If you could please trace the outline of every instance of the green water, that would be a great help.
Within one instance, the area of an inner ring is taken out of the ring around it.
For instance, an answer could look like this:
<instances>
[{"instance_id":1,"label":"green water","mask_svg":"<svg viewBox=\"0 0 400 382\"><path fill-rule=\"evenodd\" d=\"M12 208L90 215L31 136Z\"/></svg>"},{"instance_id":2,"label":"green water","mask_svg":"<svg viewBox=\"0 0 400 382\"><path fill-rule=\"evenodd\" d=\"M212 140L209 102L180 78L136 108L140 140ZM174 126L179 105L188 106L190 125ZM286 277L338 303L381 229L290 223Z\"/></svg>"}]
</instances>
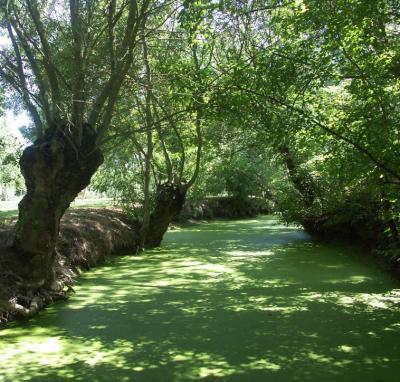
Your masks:
<instances>
[{"instance_id":1,"label":"green water","mask_svg":"<svg viewBox=\"0 0 400 382\"><path fill-rule=\"evenodd\" d=\"M120 258L111 265L93 270L80 278L77 293L67 302L54 305L29 322L18 323L0 332L0 381L7 381L161 381L309 381L400 381L400 284L369 264L351 249L314 242L300 230L279 225L269 216L255 220L204 223L169 232L161 248L138 256Z\"/></svg>"}]
</instances>

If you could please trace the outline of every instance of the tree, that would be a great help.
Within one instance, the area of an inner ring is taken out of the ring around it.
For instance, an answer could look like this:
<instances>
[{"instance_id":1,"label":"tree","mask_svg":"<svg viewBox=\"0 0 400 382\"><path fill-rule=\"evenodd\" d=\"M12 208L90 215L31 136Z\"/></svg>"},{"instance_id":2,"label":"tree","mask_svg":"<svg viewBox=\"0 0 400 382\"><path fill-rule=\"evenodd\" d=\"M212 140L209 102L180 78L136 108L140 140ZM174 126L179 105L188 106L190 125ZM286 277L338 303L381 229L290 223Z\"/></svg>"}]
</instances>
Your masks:
<instances>
[{"instance_id":1,"label":"tree","mask_svg":"<svg viewBox=\"0 0 400 382\"><path fill-rule=\"evenodd\" d=\"M378 237L385 231L398 244L399 210L398 192L399 182L399 122L396 110L399 101L398 72L399 48L396 27L399 23L399 12L395 2L385 0L374 2L347 1L323 2L311 1L277 2L261 8L259 2L239 2L233 12L231 33L236 39L229 38L225 54L230 56L229 65L223 59L220 71L225 75L224 94L239 99L251 108L250 126L258 130L264 129L268 138L265 142L277 151L286 165L288 178L300 198L292 197L300 203L283 204L291 210L291 219L306 224L313 222L314 229L334 232L340 223L346 232L372 232L371 236Z\"/></svg>"},{"instance_id":2,"label":"tree","mask_svg":"<svg viewBox=\"0 0 400 382\"><path fill-rule=\"evenodd\" d=\"M19 215L14 243L14 249L21 261L18 271L28 284L34 287L52 283L54 272L55 243L59 232L59 223L62 215L79 192L89 184L91 177L104 159L99 145L109 126L121 86L132 63L140 24L150 5L150 0L137 1L133 0L113 0L108 2L72 0L68 1L45 1L27 0L23 1L3 0L1 6L2 33L7 34L10 42L9 49L1 53L1 82L8 87L31 115L36 141L24 150L20 163L22 173L25 179L27 192L19 206Z\"/></svg>"},{"instance_id":3,"label":"tree","mask_svg":"<svg viewBox=\"0 0 400 382\"><path fill-rule=\"evenodd\" d=\"M142 49L143 61L129 73L132 79L127 91L133 97L125 97L116 116L117 123L122 129L110 130L109 142L118 142L120 153L110 152L110 161L106 161L103 180L101 176L97 177L97 184L102 190L120 170L124 174L117 186L124 205L129 205L128 209L135 205L133 199L140 204L133 209L142 222L141 229L141 246L154 247L159 245L172 219L179 215L185 201L187 192L194 184L199 174L203 149L203 133L206 123L205 117L207 85L207 80L212 81L212 74L210 70L210 60L212 49L207 40L199 35L194 36L181 26L178 18L180 14L174 13L168 26L150 38L149 33L154 26L147 22L142 39ZM134 191L138 183L141 190ZM113 165L118 162L118 171ZM136 185L131 184L136 177ZM129 148L133 142L134 149ZM131 183L127 185L126 180Z\"/></svg>"},{"instance_id":4,"label":"tree","mask_svg":"<svg viewBox=\"0 0 400 382\"><path fill-rule=\"evenodd\" d=\"M0 117L0 185L3 187L10 187L16 191L14 192L19 192L23 191L23 180L18 168L18 162L22 152L22 148L21 145L15 137L11 137L9 133L6 130L5 119ZM2 191L0 194L1 199L6 198Z\"/></svg>"}]
</instances>

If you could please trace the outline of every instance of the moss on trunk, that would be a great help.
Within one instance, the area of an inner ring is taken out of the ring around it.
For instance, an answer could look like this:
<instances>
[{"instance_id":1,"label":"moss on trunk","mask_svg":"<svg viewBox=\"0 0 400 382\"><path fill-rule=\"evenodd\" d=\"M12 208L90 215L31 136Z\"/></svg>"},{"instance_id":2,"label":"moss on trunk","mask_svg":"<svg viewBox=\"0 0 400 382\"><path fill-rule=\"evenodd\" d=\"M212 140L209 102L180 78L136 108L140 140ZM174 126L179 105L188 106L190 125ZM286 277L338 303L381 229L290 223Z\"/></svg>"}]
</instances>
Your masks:
<instances>
[{"instance_id":1,"label":"moss on trunk","mask_svg":"<svg viewBox=\"0 0 400 382\"><path fill-rule=\"evenodd\" d=\"M150 217L150 223L145 245L146 248L151 248L159 246L168 227L172 220L178 216L181 212L186 199L187 187L187 183L180 183L176 184L171 182L163 183L158 187L155 207Z\"/></svg>"},{"instance_id":2,"label":"moss on trunk","mask_svg":"<svg viewBox=\"0 0 400 382\"><path fill-rule=\"evenodd\" d=\"M68 128L64 126L48 129L44 137L25 149L20 161L21 170L25 180L27 190L26 194L19 204L19 214L13 248L20 260L21 265L18 269L18 273L25 281L27 285L39 287L53 282L54 276L55 245L59 234L61 217L80 191L88 185L92 176L103 161L102 153L95 145L95 135L93 129L88 125L84 125L82 141L78 148L67 135Z\"/></svg>"}]
</instances>

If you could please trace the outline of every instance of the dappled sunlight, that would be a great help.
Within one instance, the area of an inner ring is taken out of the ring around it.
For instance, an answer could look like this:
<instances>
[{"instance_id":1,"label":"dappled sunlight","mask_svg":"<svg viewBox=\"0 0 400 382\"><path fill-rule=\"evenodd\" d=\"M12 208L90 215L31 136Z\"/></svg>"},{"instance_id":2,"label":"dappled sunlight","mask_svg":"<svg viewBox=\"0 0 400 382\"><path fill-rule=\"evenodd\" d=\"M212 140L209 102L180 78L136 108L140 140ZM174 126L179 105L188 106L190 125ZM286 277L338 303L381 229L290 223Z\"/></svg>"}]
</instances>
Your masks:
<instances>
[{"instance_id":1,"label":"dappled sunlight","mask_svg":"<svg viewBox=\"0 0 400 382\"><path fill-rule=\"evenodd\" d=\"M28 322L19 322L0 332L1 351L0 356L1 375L5 381L31 380L36 381L73 380L78 381L168 381L181 382L194 380L259 381L324 381L351 380L354 376L363 381L396 381L400 362L399 283L362 261L352 248L337 247L314 242L296 228L277 225L270 217L255 220L205 223L169 232L162 247L142 254L118 258L112 263L83 274L75 288L77 292L68 302L56 304Z\"/></svg>"}]
</instances>

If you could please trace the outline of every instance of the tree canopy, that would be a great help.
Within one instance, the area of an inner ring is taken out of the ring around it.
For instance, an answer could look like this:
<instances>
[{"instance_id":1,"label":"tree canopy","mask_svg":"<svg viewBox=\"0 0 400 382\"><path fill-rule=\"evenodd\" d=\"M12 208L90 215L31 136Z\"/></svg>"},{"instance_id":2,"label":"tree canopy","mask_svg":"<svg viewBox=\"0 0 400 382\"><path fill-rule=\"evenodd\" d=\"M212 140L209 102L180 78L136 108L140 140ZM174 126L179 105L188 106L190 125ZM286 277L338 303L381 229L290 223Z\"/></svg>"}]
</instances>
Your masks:
<instances>
[{"instance_id":1,"label":"tree canopy","mask_svg":"<svg viewBox=\"0 0 400 382\"><path fill-rule=\"evenodd\" d=\"M63 179L74 185L58 201L60 187L46 194L53 202L40 208L50 211L56 205L56 222L79 191L88 184L104 158L104 163L93 179L93 187L114 197L142 223L143 246L146 237L162 235L171 219L180 212L185 200L228 195L238 200L260 198L286 221L301 224L312 233L356 237L383 249L391 256L398 256L400 215L400 110L400 8L396 0L363 1L271 0L232 1L180 0L93 0L21 1L1 1L1 34L9 42L1 53L0 79L5 91L5 106L28 110L32 121L31 135L35 152L40 153L44 143L58 142L63 148L64 164L41 174L22 159L22 170L27 182L28 207L40 197L35 193L42 178ZM35 154L28 159L35 163L41 155ZM61 160L52 150L53 164ZM155 223L159 232L151 232ZM97 160L89 156L98 152ZM20 235L25 232L20 222Z\"/></svg>"}]
</instances>

